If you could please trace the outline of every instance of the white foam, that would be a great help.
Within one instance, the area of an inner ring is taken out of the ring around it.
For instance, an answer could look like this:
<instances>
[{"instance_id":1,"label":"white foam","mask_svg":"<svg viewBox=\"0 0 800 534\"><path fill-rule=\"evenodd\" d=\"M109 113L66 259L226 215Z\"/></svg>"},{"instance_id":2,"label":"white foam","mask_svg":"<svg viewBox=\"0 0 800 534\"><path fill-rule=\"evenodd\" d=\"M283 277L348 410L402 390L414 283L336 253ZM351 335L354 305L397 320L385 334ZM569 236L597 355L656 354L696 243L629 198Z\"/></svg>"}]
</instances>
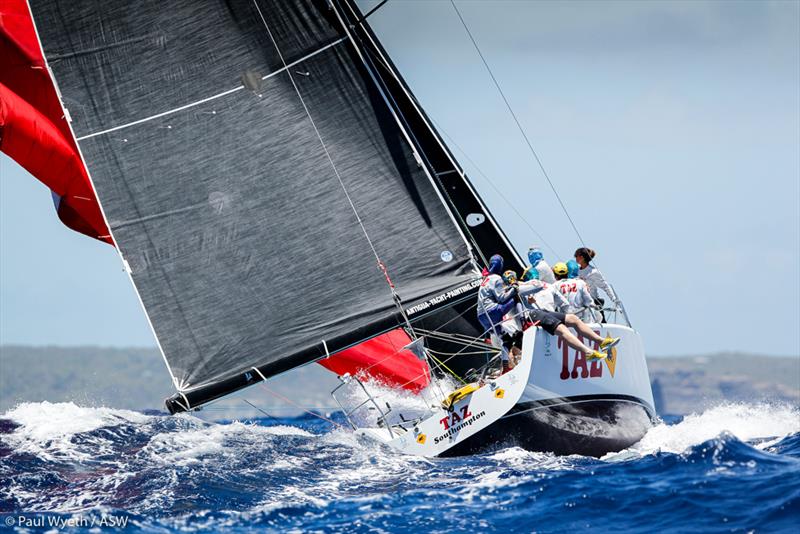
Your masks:
<instances>
[{"instance_id":1,"label":"white foam","mask_svg":"<svg viewBox=\"0 0 800 534\"><path fill-rule=\"evenodd\" d=\"M260 432L267 434L270 434L278 436L292 436L313 437L313 434L300 428L286 425L278 425L265 427L257 425L247 425Z\"/></svg>"},{"instance_id":2,"label":"white foam","mask_svg":"<svg viewBox=\"0 0 800 534\"><path fill-rule=\"evenodd\" d=\"M103 407L95 408L78 406L71 402L67 403L52 403L45 401L37 403L22 403L3 414L2 418L11 420L20 425L30 438L42 440L88 432L106 426L118 424L123 421L135 423L143 423L148 421L149 417L140 413L126 410L119 410Z\"/></svg>"},{"instance_id":3,"label":"white foam","mask_svg":"<svg viewBox=\"0 0 800 534\"><path fill-rule=\"evenodd\" d=\"M176 432L169 432L156 434L145 447L143 451L150 453L152 460L163 464L181 466L193 463L197 463L209 457L216 457L223 452L222 438L224 434L211 428Z\"/></svg>"},{"instance_id":4,"label":"white foam","mask_svg":"<svg viewBox=\"0 0 800 534\"><path fill-rule=\"evenodd\" d=\"M745 442L771 438L771 443L786 436L800 431L800 409L784 404L771 404L725 403L707 410L702 413L688 415L680 423L672 425L661 423L649 430L642 440L626 451L609 455L603 459L618 459L622 457L631 457L631 452L638 456L655 453L660 451L680 454L692 447L712 439L726 432ZM762 442L761 448L767 446Z\"/></svg>"},{"instance_id":5,"label":"white foam","mask_svg":"<svg viewBox=\"0 0 800 534\"><path fill-rule=\"evenodd\" d=\"M296 427L282 425L271 427L266 427L237 421L229 424L210 424L196 429L158 433L152 437L144 450L152 455L153 460L165 464L184 465L201 462L207 460L219 460L221 456L238 454L239 444L243 441L252 441L263 439L263 435L280 436L295 436L310 437L314 435ZM226 443L234 440L238 443Z\"/></svg>"},{"instance_id":6,"label":"white foam","mask_svg":"<svg viewBox=\"0 0 800 534\"><path fill-rule=\"evenodd\" d=\"M400 413L407 420L425 416L430 410L430 403L439 403L442 399L440 388L450 392L453 388L448 384L435 385L433 383L419 393L415 393L404 389L388 386L379 381L373 380L363 380L362 383L381 410L388 413L388 424L397 424L401 422ZM353 382L338 393L337 397L347 410L351 410L367 399L363 391L358 385ZM368 403L351 414L351 419L360 427L377 427L377 414L372 403ZM391 407L391 411L387 409L387 404Z\"/></svg>"},{"instance_id":7,"label":"white foam","mask_svg":"<svg viewBox=\"0 0 800 534\"><path fill-rule=\"evenodd\" d=\"M20 425L10 434L3 436L3 440L9 443L17 451L30 453L48 459L59 457L67 457L78 460L85 459L101 451L105 440L99 439L94 443L96 448L93 453L81 451L72 444L72 437L78 434L90 432L99 428L118 425L125 422L139 424L148 422L150 417L137 412L102 407L98 408L83 407L70 403L52 403L46 401L37 403L23 403L3 414L2 418L11 420Z\"/></svg>"}]
</instances>

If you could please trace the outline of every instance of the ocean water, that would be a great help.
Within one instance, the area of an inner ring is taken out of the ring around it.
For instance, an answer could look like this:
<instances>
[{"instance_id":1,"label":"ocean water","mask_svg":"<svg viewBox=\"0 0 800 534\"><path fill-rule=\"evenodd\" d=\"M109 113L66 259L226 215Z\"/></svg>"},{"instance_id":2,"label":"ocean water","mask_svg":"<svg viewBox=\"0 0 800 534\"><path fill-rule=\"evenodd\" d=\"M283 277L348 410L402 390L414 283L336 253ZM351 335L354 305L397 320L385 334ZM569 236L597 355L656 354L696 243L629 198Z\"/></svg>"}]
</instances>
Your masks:
<instances>
[{"instance_id":1,"label":"ocean water","mask_svg":"<svg viewBox=\"0 0 800 534\"><path fill-rule=\"evenodd\" d=\"M681 418L666 418L631 449L599 459L528 452L514 447L469 457L434 460L398 455L311 416L281 419L267 418L245 422L208 423L187 415L175 416L46 402L20 404L0 417L0 528L39 530L58 521L80 531L89 526L110 529L125 521L126 531L208 530L213 531L454 532L560 532L581 530L627 532L797 532L800 525L800 412L795 406L760 404L727 404Z\"/></svg>"}]
</instances>

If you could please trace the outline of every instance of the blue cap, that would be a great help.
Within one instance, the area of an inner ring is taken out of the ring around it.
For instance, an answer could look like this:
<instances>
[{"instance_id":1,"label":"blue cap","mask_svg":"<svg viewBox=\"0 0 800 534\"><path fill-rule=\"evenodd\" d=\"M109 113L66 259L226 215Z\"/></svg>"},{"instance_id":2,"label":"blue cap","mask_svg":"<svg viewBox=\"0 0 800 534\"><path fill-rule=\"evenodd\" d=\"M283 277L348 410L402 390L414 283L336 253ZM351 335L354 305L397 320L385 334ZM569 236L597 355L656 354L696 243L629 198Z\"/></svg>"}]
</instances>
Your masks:
<instances>
[{"instance_id":1,"label":"blue cap","mask_svg":"<svg viewBox=\"0 0 800 534\"><path fill-rule=\"evenodd\" d=\"M566 263L568 270L568 278L572 279L573 278L577 278L579 275L580 265L574 260L570 260Z\"/></svg>"},{"instance_id":2,"label":"blue cap","mask_svg":"<svg viewBox=\"0 0 800 534\"><path fill-rule=\"evenodd\" d=\"M521 281L526 282L532 280L539 280L540 278L538 270L534 267L530 266L524 271L522 276Z\"/></svg>"},{"instance_id":3,"label":"blue cap","mask_svg":"<svg viewBox=\"0 0 800 534\"><path fill-rule=\"evenodd\" d=\"M528 252L528 258L531 265L535 267L543 258L543 254L539 248L531 248Z\"/></svg>"},{"instance_id":4,"label":"blue cap","mask_svg":"<svg viewBox=\"0 0 800 534\"><path fill-rule=\"evenodd\" d=\"M488 270L491 274L502 275L503 271L504 261L502 256L498 254L494 254L490 259Z\"/></svg>"}]
</instances>

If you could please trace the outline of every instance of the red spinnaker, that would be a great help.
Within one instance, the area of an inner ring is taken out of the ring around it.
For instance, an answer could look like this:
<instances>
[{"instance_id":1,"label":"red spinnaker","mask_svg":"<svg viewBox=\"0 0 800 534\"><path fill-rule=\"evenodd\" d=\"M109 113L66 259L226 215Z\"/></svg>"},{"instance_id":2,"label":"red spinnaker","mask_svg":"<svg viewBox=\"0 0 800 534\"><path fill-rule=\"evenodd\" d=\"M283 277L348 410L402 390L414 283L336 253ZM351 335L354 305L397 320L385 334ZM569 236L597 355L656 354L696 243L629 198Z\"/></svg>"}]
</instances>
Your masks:
<instances>
[{"instance_id":1,"label":"red spinnaker","mask_svg":"<svg viewBox=\"0 0 800 534\"><path fill-rule=\"evenodd\" d=\"M347 349L319 362L323 366L341 376L347 373L354 375L364 375L378 380L389 386L407 389L414 392L420 391L430 383L430 370L427 364L410 351L402 349L412 341L404 330L398 328Z\"/></svg>"},{"instance_id":2,"label":"red spinnaker","mask_svg":"<svg viewBox=\"0 0 800 534\"><path fill-rule=\"evenodd\" d=\"M58 216L65 225L76 231L108 243L113 243L79 154L52 80L44 62L26 2L22 0L0 0L0 149L52 190L55 197Z\"/></svg>"}]
</instances>

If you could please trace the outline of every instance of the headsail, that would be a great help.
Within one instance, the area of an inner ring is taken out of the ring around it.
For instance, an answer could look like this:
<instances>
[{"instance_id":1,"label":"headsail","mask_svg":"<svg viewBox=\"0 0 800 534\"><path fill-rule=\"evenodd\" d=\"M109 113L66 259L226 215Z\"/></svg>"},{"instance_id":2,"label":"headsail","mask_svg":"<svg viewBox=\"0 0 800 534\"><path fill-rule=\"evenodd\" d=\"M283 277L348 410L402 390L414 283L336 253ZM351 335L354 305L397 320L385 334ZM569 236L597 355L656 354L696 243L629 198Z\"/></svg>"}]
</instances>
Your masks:
<instances>
[{"instance_id":1,"label":"headsail","mask_svg":"<svg viewBox=\"0 0 800 534\"><path fill-rule=\"evenodd\" d=\"M348 29L348 18L360 16L349 2L254 0L162 2L107 1L101 4L32 0L31 8L45 54L56 80L112 235L133 279L181 397L168 404L172 411L189 408L270 376L350 346L398 326L399 319L389 286L393 284L406 309L420 316L441 305L468 297L475 280L470 248L481 245L466 217L475 214L490 218L396 73L387 82L362 52L364 25Z\"/></svg>"}]
</instances>

